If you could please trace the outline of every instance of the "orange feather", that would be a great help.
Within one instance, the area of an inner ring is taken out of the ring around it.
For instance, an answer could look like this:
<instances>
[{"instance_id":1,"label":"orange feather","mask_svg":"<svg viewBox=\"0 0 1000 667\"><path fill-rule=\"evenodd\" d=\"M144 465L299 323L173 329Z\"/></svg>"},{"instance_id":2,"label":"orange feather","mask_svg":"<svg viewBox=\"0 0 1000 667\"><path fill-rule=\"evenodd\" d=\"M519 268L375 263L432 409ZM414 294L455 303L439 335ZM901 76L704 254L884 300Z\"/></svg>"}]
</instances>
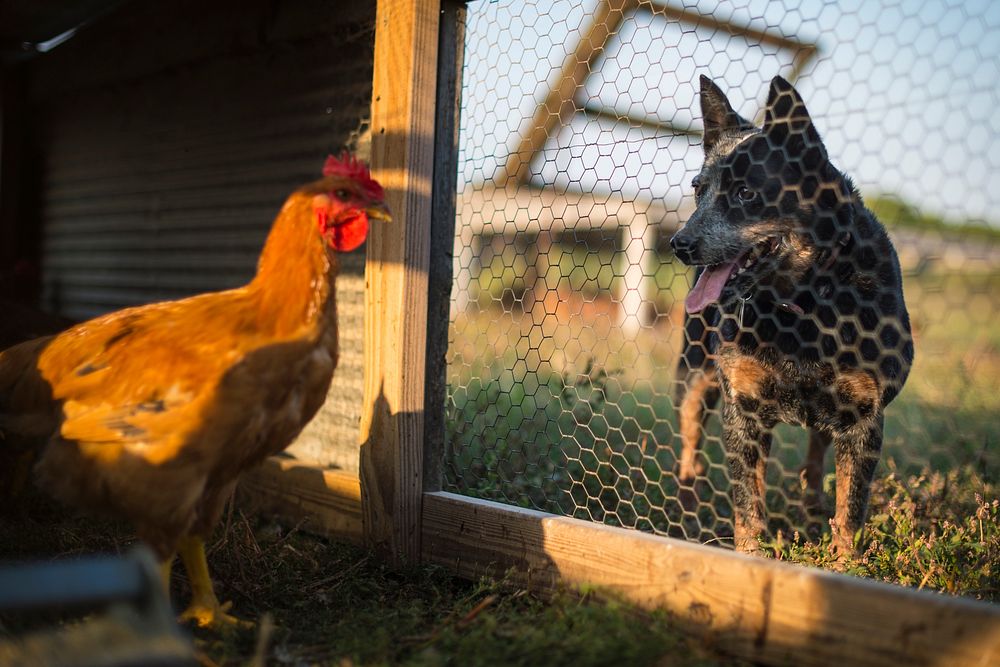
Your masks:
<instances>
[{"instance_id":1,"label":"orange feather","mask_svg":"<svg viewBox=\"0 0 1000 667\"><path fill-rule=\"evenodd\" d=\"M377 197L365 170L365 180L352 173L333 173L292 193L276 219L262 253L255 278L243 288L121 310L79 324L58 335L26 342L0 353L0 449L34 448L37 486L67 504L104 511L133 521L139 535L165 559L173 554L180 539L187 535L208 536L241 472L287 447L323 404L338 358L335 282L338 269L335 228L372 217L389 219L379 188Z\"/></svg>"}]
</instances>

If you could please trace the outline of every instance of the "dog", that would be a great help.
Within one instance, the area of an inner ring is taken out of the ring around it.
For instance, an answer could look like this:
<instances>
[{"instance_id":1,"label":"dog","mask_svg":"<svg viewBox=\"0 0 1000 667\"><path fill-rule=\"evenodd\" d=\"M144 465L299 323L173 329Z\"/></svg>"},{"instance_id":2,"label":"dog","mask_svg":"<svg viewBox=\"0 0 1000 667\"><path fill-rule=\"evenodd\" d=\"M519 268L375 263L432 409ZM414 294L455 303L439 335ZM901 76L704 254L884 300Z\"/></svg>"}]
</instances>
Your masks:
<instances>
[{"instance_id":1,"label":"dog","mask_svg":"<svg viewBox=\"0 0 1000 667\"><path fill-rule=\"evenodd\" d=\"M681 426L686 452L682 452L681 477L696 475L695 455L705 408L723 396L723 441L732 488L734 543L739 552L762 553L761 540L766 537L765 476L773 426L782 421L811 429L810 454L803 474L812 492L819 492L824 452L831 444L835 452L836 503L830 547L841 558L854 553L866 518L871 483L881 452L885 409L904 386L915 355L898 258L884 227L866 207L851 180L834 166L799 93L781 76L771 80L762 127L757 127L736 113L722 89L702 75L700 92L705 160L700 172L692 182L697 208L670 241L676 259L698 268L698 278L686 298L686 347L679 366L682 381Z\"/></svg>"}]
</instances>

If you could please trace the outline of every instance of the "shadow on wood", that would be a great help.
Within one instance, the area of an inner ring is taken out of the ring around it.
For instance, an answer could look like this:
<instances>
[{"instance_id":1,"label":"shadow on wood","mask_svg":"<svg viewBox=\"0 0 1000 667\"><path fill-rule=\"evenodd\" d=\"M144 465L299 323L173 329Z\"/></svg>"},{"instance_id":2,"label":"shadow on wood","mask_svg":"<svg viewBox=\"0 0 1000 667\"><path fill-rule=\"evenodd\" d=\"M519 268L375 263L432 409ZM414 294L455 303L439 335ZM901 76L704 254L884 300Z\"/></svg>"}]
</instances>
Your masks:
<instances>
[{"instance_id":1,"label":"shadow on wood","mask_svg":"<svg viewBox=\"0 0 1000 667\"><path fill-rule=\"evenodd\" d=\"M258 468L245 474L241 480L237 492L237 503L249 511L257 511L303 522L303 527L312 532L358 544L362 544L361 492L358 477L352 473L318 466L286 456L276 456L268 459Z\"/></svg>"},{"instance_id":2,"label":"shadow on wood","mask_svg":"<svg viewBox=\"0 0 1000 667\"><path fill-rule=\"evenodd\" d=\"M372 407L371 422L367 440L361 445L360 486L365 543L379 555L397 563L412 559L411 555L397 547L404 544L414 544L419 554L420 542L420 523L416 519L420 512L421 486L418 467L410 460L407 465L403 460L416 454L395 445L403 440L401 434L419 427L421 414L412 412L393 412L381 387Z\"/></svg>"},{"instance_id":3,"label":"shadow on wood","mask_svg":"<svg viewBox=\"0 0 1000 667\"><path fill-rule=\"evenodd\" d=\"M710 547L445 493L424 494L424 558L471 578L513 570L515 579L538 589L588 585L600 587L646 609L662 609L727 652L767 664L825 665L842 664L896 667L900 664L945 666L992 665L1000 658L1000 608L983 603L890 585Z\"/></svg>"}]
</instances>

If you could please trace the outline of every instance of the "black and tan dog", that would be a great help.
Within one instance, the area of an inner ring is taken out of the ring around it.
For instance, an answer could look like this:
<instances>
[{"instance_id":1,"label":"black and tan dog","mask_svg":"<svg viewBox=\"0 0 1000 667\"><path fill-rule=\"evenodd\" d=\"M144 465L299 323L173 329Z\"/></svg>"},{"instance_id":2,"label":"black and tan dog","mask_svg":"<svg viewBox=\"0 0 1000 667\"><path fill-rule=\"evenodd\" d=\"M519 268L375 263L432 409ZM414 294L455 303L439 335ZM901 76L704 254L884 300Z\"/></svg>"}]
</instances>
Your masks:
<instances>
[{"instance_id":1,"label":"black and tan dog","mask_svg":"<svg viewBox=\"0 0 1000 667\"><path fill-rule=\"evenodd\" d=\"M836 462L836 503L832 545L839 554L850 553L865 519L871 483L882 445L883 412L905 383L914 354L898 259L885 230L863 203L851 180L834 167L798 92L780 76L771 82L763 127L757 128L737 114L722 91L710 80L702 76L700 101L704 120L704 165L693 183L698 208L670 242L679 260L702 268L686 300L688 342L680 365L686 393L682 402L682 429L687 450L682 458L682 476L693 474L694 451L704 407L713 403L713 392L722 390L725 451L732 484L735 543L740 552L757 552L767 527L764 480L773 427L780 421L812 429L807 477L814 492L818 490L824 450L832 443Z\"/></svg>"}]
</instances>

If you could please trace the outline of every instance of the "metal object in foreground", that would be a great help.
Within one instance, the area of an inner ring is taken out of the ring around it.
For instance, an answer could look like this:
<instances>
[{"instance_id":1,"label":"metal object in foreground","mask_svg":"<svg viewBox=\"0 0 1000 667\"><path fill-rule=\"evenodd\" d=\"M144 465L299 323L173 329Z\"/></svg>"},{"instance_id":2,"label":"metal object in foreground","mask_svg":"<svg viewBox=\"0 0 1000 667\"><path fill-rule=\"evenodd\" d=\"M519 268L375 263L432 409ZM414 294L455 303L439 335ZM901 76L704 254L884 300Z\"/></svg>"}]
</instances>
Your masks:
<instances>
[{"instance_id":1,"label":"metal object in foreground","mask_svg":"<svg viewBox=\"0 0 1000 667\"><path fill-rule=\"evenodd\" d=\"M57 626L32 631L24 635L0 638L0 663L7 666L72 667L118 667L146 665L177 667L197 664L192 646L177 626L153 556L146 548L139 548L122 557L91 557L61 562L14 564L0 565L0 615L10 621L47 612L58 613L62 619Z\"/></svg>"}]
</instances>

